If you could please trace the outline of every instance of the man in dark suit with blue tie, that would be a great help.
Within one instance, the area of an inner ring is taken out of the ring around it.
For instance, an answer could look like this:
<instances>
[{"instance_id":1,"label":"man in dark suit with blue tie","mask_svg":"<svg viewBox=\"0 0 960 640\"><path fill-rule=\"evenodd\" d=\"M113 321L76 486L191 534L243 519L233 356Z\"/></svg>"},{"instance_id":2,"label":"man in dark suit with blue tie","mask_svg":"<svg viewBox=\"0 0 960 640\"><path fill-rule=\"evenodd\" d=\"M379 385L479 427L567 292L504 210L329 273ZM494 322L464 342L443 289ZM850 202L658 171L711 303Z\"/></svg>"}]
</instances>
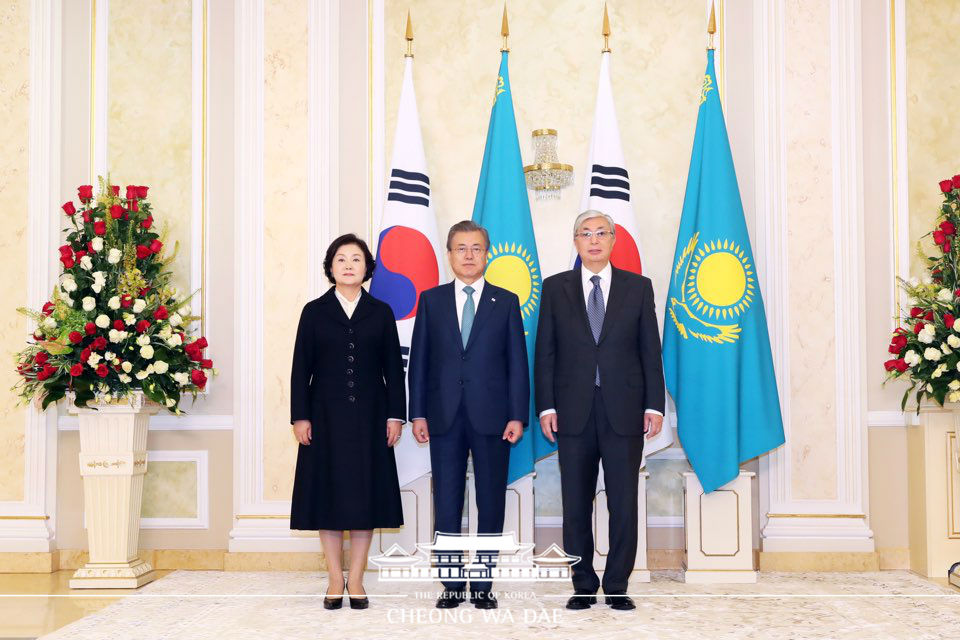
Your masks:
<instances>
[{"instance_id":1,"label":"man in dark suit with blue tie","mask_svg":"<svg viewBox=\"0 0 960 640\"><path fill-rule=\"evenodd\" d=\"M586 609L596 602L596 593L601 584L592 564L594 549L592 509L597 484L599 464L602 460L609 515L609 549L602 584L608 606L625 611L636 607L626 593L637 550L638 511L638 479L645 436L656 437L662 426L665 398L660 339L651 279L613 267L610 263L616 228L611 216L590 209L578 216L574 226L574 241L582 266L550 277L544 281L535 356L536 405L543 434L552 442L556 437L561 479L564 551L582 559L572 567L574 594L566 604L569 609Z\"/></svg>"},{"instance_id":2,"label":"man in dark suit with blue tie","mask_svg":"<svg viewBox=\"0 0 960 640\"><path fill-rule=\"evenodd\" d=\"M421 443L430 442L435 532L460 534L468 454L472 454L478 516L477 534L502 534L510 445L520 438L529 413L529 374L524 332L517 295L483 280L490 240L486 230L469 220L451 226L446 246L455 281L424 291L419 299L409 361L409 394L414 437ZM466 581L458 577L442 580L445 589L437 602L437 608L453 608L465 599ZM477 608L497 608L489 579L470 583L470 599Z\"/></svg>"}]
</instances>

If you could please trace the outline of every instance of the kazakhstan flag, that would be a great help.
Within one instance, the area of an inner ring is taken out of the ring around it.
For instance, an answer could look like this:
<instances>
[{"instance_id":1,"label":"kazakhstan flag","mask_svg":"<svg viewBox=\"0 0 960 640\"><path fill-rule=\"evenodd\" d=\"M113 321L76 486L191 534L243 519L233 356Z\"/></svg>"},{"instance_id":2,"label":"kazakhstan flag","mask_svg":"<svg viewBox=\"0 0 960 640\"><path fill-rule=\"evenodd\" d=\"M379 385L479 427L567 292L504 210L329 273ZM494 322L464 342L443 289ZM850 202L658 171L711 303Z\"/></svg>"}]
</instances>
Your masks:
<instances>
[{"instance_id":1,"label":"kazakhstan flag","mask_svg":"<svg viewBox=\"0 0 960 640\"><path fill-rule=\"evenodd\" d=\"M516 293L519 298L528 354L529 378L533 378L533 360L541 292L541 276L517 131L508 71L508 52L503 51L501 60L472 220L486 228L490 236L490 247L485 278L490 282ZM555 451L556 447L543 437L533 406L533 393L531 393L530 422L522 438L512 446L509 463L508 484L534 471L535 462Z\"/></svg>"},{"instance_id":2,"label":"kazakhstan flag","mask_svg":"<svg viewBox=\"0 0 960 640\"><path fill-rule=\"evenodd\" d=\"M693 149L667 300L663 344L663 356L666 385L676 405L679 439L705 492L711 492L738 476L740 463L782 445L785 440L763 304L715 78L714 51L710 50L702 89Z\"/></svg>"}]
</instances>

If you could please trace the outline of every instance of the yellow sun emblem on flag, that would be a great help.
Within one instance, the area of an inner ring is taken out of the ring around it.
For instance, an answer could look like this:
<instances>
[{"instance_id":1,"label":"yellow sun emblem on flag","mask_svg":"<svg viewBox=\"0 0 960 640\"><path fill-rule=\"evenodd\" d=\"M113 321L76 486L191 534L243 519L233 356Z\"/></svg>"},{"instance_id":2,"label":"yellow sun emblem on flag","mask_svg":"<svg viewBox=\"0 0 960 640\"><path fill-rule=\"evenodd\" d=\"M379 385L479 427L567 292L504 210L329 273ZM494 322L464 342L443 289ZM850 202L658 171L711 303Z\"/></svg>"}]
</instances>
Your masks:
<instances>
[{"instance_id":1,"label":"yellow sun emblem on flag","mask_svg":"<svg viewBox=\"0 0 960 640\"><path fill-rule=\"evenodd\" d=\"M518 296L522 315L524 319L528 318L536 311L540 298L540 277L532 255L523 246L516 243L499 243L489 249L488 256L488 263L485 274L485 279L490 282L514 293Z\"/></svg>"},{"instance_id":2,"label":"yellow sun emblem on flag","mask_svg":"<svg viewBox=\"0 0 960 640\"><path fill-rule=\"evenodd\" d=\"M685 338L693 337L709 343L732 343L738 339L741 329L736 319L747 311L757 294L755 272L748 253L738 243L728 240L713 240L698 247L700 233L695 233L675 266L674 280L680 284L681 299L671 298L669 313L680 334Z\"/></svg>"}]
</instances>

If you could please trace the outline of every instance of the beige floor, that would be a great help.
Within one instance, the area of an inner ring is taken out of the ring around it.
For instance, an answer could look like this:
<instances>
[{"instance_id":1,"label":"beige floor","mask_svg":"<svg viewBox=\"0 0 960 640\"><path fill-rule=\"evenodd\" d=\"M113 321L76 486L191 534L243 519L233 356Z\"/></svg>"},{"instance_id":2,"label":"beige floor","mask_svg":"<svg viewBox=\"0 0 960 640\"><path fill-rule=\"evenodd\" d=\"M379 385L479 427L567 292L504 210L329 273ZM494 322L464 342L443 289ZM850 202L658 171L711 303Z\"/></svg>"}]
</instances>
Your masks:
<instances>
[{"instance_id":1,"label":"beige floor","mask_svg":"<svg viewBox=\"0 0 960 640\"><path fill-rule=\"evenodd\" d=\"M0 610L0 638L34 638L47 632L46 640L154 640L205 639L258 640L330 637L351 638L454 637L458 639L531 638L547 632L553 638L603 638L607 640L646 638L764 638L923 639L960 637L960 591L902 571L863 573L762 573L756 585L687 585L678 571L655 571L652 583L630 585L638 606L634 612L616 612L601 604L581 613L564 609L568 583L499 583L501 608L492 614L464 605L451 612L441 612L432 607L438 586L430 583L379 583L376 573L368 573L365 582L372 601L367 611L325 611L320 604L327 576L313 572L259 572L175 571L133 593L108 590L72 594L67 585L71 571L48 575L0 575Z\"/></svg>"}]
</instances>

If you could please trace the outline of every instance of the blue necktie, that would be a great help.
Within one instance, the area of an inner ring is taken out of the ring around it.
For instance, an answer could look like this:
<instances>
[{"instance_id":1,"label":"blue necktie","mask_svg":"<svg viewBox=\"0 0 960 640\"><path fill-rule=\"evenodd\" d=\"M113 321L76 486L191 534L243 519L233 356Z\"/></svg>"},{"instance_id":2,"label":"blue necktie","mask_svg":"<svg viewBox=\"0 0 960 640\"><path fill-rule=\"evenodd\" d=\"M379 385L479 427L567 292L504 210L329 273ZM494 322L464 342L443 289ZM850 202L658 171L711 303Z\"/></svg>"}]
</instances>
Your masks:
<instances>
[{"instance_id":1,"label":"blue necktie","mask_svg":"<svg viewBox=\"0 0 960 640\"><path fill-rule=\"evenodd\" d=\"M593 288L590 294L587 306L587 313L592 333L596 343L598 343L603 323L605 313L605 309L602 291L600 285L601 278L597 275L593 275L590 279L593 284ZM599 367L597 367L595 378L595 385L600 386Z\"/></svg>"},{"instance_id":2,"label":"blue necktie","mask_svg":"<svg viewBox=\"0 0 960 640\"><path fill-rule=\"evenodd\" d=\"M475 290L471 286L467 285L462 290L468 295L463 307L461 322L461 334L463 347L466 348L472 327L475 315L475 305L472 296Z\"/></svg>"}]
</instances>

